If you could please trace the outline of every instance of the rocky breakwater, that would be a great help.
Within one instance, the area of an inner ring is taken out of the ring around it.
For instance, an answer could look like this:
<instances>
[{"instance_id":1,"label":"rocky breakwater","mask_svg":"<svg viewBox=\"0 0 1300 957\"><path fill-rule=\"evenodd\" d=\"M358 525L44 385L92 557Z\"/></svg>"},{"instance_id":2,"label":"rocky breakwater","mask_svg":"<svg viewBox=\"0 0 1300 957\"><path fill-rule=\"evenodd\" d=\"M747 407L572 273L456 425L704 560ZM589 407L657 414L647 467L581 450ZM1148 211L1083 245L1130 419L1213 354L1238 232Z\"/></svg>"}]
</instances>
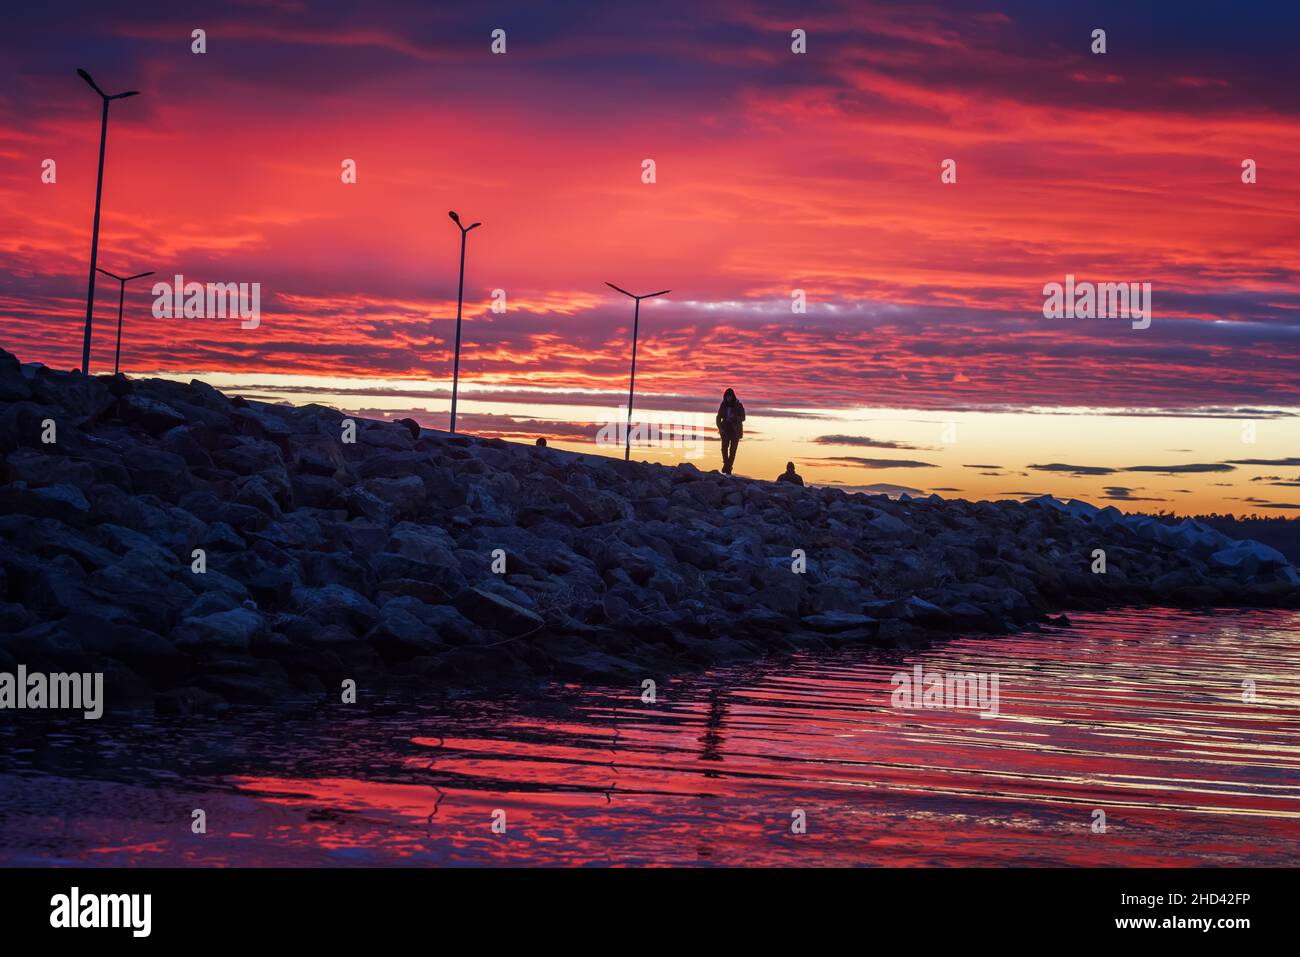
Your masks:
<instances>
[{"instance_id":1,"label":"rocky breakwater","mask_svg":"<svg viewBox=\"0 0 1300 957\"><path fill-rule=\"evenodd\" d=\"M319 404L294 407L231 398L203 383L59 373L0 352L0 667L105 672L110 707L127 702L185 711L337 693L341 683L409 682L429 690L536 683L561 675L632 680L800 647L857 642L902 644L941 632L1030 628L1050 611L1141 603L1197 605L1297 604L1300 579L1279 553L1254 543L1239 543L1194 524L1173 527L1080 503L898 500L728 477L686 464L673 468L437 432L412 423L353 419Z\"/></svg>"}]
</instances>

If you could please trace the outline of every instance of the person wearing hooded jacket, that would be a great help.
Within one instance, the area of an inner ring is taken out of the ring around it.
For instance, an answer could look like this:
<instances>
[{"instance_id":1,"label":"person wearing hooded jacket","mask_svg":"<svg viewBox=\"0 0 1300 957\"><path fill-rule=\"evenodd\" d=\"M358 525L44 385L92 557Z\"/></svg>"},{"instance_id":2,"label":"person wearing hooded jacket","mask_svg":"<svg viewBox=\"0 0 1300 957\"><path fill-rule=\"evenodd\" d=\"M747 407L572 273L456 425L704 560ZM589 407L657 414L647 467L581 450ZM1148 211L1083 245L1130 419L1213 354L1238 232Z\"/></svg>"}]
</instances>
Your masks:
<instances>
[{"instance_id":1,"label":"person wearing hooded jacket","mask_svg":"<svg viewBox=\"0 0 1300 957\"><path fill-rule=\"evenodd\" d=\"M739 442L743 434L743 425L746 415L743 404L739 401L733 389L728 388L725 392L718 411L716 421L722 440L723 474L731 474Z\"/></svg>"}]
</instances>

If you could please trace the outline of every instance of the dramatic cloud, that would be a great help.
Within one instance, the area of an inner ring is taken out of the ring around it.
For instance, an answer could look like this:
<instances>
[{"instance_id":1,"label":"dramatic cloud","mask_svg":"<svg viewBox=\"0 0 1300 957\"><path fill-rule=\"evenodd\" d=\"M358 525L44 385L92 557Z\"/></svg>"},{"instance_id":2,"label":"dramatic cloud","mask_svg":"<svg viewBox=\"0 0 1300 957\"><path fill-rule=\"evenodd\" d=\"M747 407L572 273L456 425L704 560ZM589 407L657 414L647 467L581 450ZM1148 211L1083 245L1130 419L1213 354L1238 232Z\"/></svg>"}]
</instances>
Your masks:
<instances>
[{"instance_id":1,"label":"dramatic cloud","mask_svg":"<svg viewBox=\"0 0 1300 957\"><path fill-rule=\"evenodd\" d=\"M841 489L847 492L854 492L866 494L881 494L895 496L902 494L917 495L925 495L924 491L911 487L886 483L879 483L860 485L830 482L820 484Z\"/></svg>"},{"instance_id":2,"label":"dramatic cloud","mask_svg":"<svg viewBox=\"0 0 1300 957\"><path fill-rule=\"evenodd\" d=\"M1053 463L1045 465L1037 465L1031 464L1026 466L1029 470L1055 472L1064 472L1079 476L1098 476L1111 474L1118 470L1113 468L1093 466L1079 466L1060 463Z\"/></svg>"},{"instance_id":3,"label":"dramatic cloud","mask_svg":"<svg viewBox=\"0 0 1300 957\"><path fill-rule=\"evenodd\" d=\"M1167 501L1167 499L1156 497L1145 497L1135 496L1132 494L1136 489L1120 486L1109 486L1104 489L1105 493L1102 497L1109 500L1128 501L1151 501L1160 502Z\"/></svg>"},{"instance_id":4,"label":"dramatic cloud","mask_svg":"<svg viewBox=\"0 0 1300 957\"><path fill-rule=\"evenodd\" d=\"M1200 463L1196 464L1130 466L1117 471L1138 472L1154 472L1164 474L1209 473L1234 471L1234 465L1222 463Z\"/></svg>"},{"instance_id":5,"label":"dramatic cloud","mask_svg":"<svg viewBox=\"0 0 1300 957\"><path fill-rule=\"evenodd\" d=\"M1123 22L1126 38L1104 58L1089 56L1077 20L1028 2L999 8L822 2L800 8L811 37L809 55L790 54L788 15L747 4L665 1L654 10L560 2L494 6L510 30L510 54L490 56L480 12L437 5L241 4L208 13L209 54L189 53L193 15L160 0L131 4L18 5L6 12L0 55L0 315L6 348L64 369L78 364L99 130L97 102L72 71L84 65L104 86L142 91L112 107L99 264L203 281L260 281L263 323L154 319L147 288L128 293L123 358L127 371L228 372L407 379L438 387L450 377L460 239L445 210L482 220L467 249L461 385L615 395L627 382L632 309L601 282L675 292L641 310L638 388L706 405L732 384L750 406L806 415L873 404L915 409L1107 407L1146 417L1192 408L1195 415L1271 419L1300 404L1300 232L1300 118L1293 4L1221 13L1101 1L1093 19ZM1044 320L1041 288L1068 273L1095 280L1152 282L1156 316L1145 331L1116 320ZM93 364L111 362L112 290L100 289ZM1077 230L1101 209L1123 210L1124 229ZM1252 153L1262 166L1258 184L1242 184L1239 162ZM958 183L940 184L938 161L956 158ZM40 182L43 159L57 159L57 183ZM655 185L639 180L644 157L657 161ZM341 183L340 162L357 161L357 183ZM805 290L807 313L791 313L792 290ZM494 289L506 292L507 312L491 311Z\"/></svg>"},{"instance_id":6,"label":"dramatic cloud","mask_svg":"<svg viewBox=\"0 0 1300 957\"><path fill-rule=\"evenodd\" d=\"M920 446L899 441L879 440L864 436L842 435L823 435L812 439L816 444L825 445L839 445L900 450L927 451L938 451L934 446Z\"/></svg>"},{"instance_id":7,"label":"dramatic cloud","mask_svg":"<svg viewBox=\"0 0 1300 957\"><path fill-rule=\"evenodd\" d=\"M849 456L838 456L836 457L825 457L809 460L813 464L835 463L855 466L872 469L905 468L933 468L937 466L932 463L913 460L899 459L884 459Z\"/></svg>"}]
</instances>

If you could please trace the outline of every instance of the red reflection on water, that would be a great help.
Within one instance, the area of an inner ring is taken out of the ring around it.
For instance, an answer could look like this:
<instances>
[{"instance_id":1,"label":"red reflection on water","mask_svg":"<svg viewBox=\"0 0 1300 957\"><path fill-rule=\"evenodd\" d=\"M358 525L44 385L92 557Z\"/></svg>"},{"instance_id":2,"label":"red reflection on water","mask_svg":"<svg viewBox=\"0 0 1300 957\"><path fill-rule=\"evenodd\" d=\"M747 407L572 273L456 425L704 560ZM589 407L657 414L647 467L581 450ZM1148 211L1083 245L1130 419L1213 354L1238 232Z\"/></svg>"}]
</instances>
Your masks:
<instances>
[{"instance_id":1,"label":"red reflection on water","mask_svg":"<svg viewBox=\"0 0 1300 957\"><path fill-rule=\"evenodd\" d=\"M961 639L910 655L860 651L719 671L699 679L663 683L657 705L642 705L638 688L557 688L572 708L544 718L506 703L485 711L466 704L425 719L376 718L350 722L332 775L260 774L252 767L204 794L211 828L205 837L114 840L113 819L100 820L98 855L114 863L174 861L250 864L969 865L1054 864L1148 866L1300 863L1300 616L1272 611L1205 616L1157 610L1078 617L1076 628L1009 637ZM927 672L998 675L997 717L981 717L975 710L896 708L891 677L919 665ZM1105 814L1105 833L1093 831L1099 811ZM1247 680L1255 682L1255 701L1242 693ZM807 833L791 832L801 811Z\"/></svg>"},{"instance_id":2,"label":"red reflection on water","mask_svg":"<svg viewBox=\"0 0 1300 957\"><path fill-rule=\"evenodd\" d=\"M1046 863L1136 865L1300 862L1300 670L1300 618L1266 613L1209 618L1160 610L1081 618L1077 628L1040 635L959 640L900 661L866 657L804 658L731 685L723 672L645 707L629 691L622 705L598 689L581 694L579 719L548 721L521 717L471 735L412 738L426 753L405 758L405 768L427 773L429 784L378 784L352 780L240 779L240 789L292 807L327 806L401 829L385 842L434 860L510 863L943 864ZM919 663L926 671L998 673L999 716L984 719L971 710L907 710L891 705L892 675ZM494 836L489 827L494 809L506 811L507 834ZM808 833L791 834L792 814L804 811ZM375 834L361 829L354 847L374 849ZM1256 681L1257 701L1242 700L1245 679ZM1105 812L1106 833L1093 832L1096 811Z\"/></svg>"}]
</instances>

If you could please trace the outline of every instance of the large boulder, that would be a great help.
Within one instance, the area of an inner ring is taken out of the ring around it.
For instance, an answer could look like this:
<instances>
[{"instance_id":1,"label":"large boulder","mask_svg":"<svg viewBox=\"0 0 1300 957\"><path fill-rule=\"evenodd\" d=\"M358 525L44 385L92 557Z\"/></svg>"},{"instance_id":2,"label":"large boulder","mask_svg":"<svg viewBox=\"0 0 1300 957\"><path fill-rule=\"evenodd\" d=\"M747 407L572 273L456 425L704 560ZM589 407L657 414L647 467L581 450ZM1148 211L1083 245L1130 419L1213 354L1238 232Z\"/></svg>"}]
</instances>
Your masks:
<instances>
[{"instance_id":1,"label":"large boulder","mask_svg":"<svg viewBox=\"0 0 1300 957\"><path fill-rule=\"evenodd\" d=\"M351 628L356 634L364 634L379 618L379 610L371 601L355 591L341 584L330 584L322 587L293 589L292 599L300 614L324 624L334 624Z\"/></svg>"},{"instance_id":2,"label":"large boulder","mask_svg":"<svg viewBox=\"0 0 1300 957\"><path fill-rule=\"evenodd\" d=\"M479 626L500 632L511 637L519 637L541 629L545 624L540 615L492 591L476 587L467 587L455 597L455 607L467 618Z\"/></svg>"},{"instance_id":3,"label":"large boulder","mask_svg":"<svg viewBox=\"0 0 1300 957\"><path fill-rule=\"evenodd\" d=\"M0 488L0 514L24 514L29 516L53 518L77 524L87 521L91 513L91 505L81 490L74 485L60 484L31 489L25 481L18 481Z\"/></svg>"},{"instance_id":4,"label":"large boulder","mask_svg":"<svg viewBox=\"0 0 1300 957\"><path fill-rule=\"evenodd\" d=\"M227 611L217 612L201 617L187 618L173 631L172 637L177 647L185 650L208 649L226 651L248 651L254 638L266 625L265 618L255 610L239 607Z\"/></svg>"},{"instance_id":5,"label":"large boulder","mask_svg":"<svg viewBox=\"0 0 1300 957\"><path fill-rule=\"evenodd\" d=\"M187 424L187 419L183 414L165 403L131 392L118 400L117 411L118 417L153 436L159 436L172 429Z\"/></svg>"},{"instance_id":6,"label":"large boulder","mask_svg":"<svg viewBox=\"0 0 1300 957\"><path fill-rule=\"evenodd\" d=\"M429 565L451 568L458 567L458 561L454 553L456 543L446 531L436 526L423 525L403 521L394 526L387 544L387 551Z\"/></svg>"},{"instance_id":7,"label":"large boulder","mask_svg":"<svg viewBox=\"0 0 1300 957\"><path fill-rule=\"evenodd\" d=\"M0 350L0 402L11 402L31 399L31 388L22 372L21 366L16 357L4 350Z\"/></svg>"},{"instance_id":8,"label":"large boulder","mask_svg":"<svg viewBox=\"0 0 1300 957\"><path fill-rule=\"evenodd\" d=\"M1210 557L1211 563L1248 575L1253 575L1262 569L1270 569L1285 566L1289 564L1283 554L1275 549L1252 540L1240 540L1227 547L1213 553Z\"/></svg>"},{"instance_id":9,"label":"large boulder","mask_svg":"<svg viewBox=\"0 0 1300 957\"><path fill-rule=\"evenodd\" d=\"M426 500L426 490L424 482L417 476L409 475L401 478L387 478L381 477L368 479L363 483L366 490L390 507L392 513L399 515L415 515L422 509Z\"/></svg>"}]
</instances>

